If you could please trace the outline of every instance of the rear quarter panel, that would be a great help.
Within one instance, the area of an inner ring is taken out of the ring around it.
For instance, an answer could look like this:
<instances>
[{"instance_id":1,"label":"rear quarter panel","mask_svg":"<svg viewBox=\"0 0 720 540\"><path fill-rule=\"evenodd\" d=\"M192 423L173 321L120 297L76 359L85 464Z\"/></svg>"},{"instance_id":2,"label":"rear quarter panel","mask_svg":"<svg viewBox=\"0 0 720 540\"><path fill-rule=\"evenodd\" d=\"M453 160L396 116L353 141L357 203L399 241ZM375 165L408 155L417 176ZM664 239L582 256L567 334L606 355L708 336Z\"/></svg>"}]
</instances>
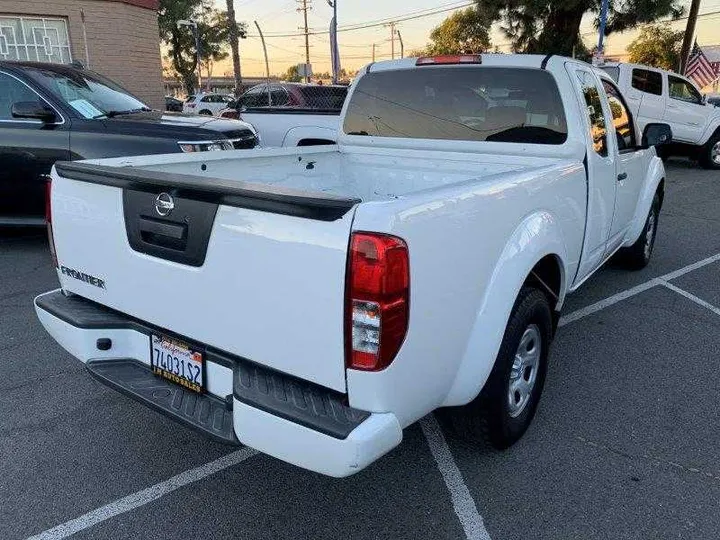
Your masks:
<instances>
[{"instance_id":1,"label":"rear quarter panel","mask_svg":"<svg viewBox=\"0 0 720 540\"><path fill-rule=\"evenodd\" d=\"M351 406L377 412L392 411L404 427L439 406L466 403L479 393L492 367L514 301L530 270L544 255L555 255L561 260L564 275L573 277L579 261L585 224L586 182L583 163L566 160L559 164L470 181L389 201L363 204L357 210L353 229L386 232L403 238L409 246L411 279L410 321L407 337L395 361L383 372L373 373L348 370L348 389Z\"/></svg>"}]
</instances>

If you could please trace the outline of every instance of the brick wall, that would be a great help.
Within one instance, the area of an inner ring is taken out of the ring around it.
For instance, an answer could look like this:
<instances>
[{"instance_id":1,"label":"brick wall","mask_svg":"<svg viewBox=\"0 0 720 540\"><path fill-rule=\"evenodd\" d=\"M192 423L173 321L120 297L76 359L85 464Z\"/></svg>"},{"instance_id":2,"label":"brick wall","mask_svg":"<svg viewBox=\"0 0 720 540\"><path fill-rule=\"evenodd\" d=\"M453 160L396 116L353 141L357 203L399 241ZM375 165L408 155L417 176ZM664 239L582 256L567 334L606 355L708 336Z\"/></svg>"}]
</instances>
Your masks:
<instances>
[{"instance_id":1,"label":"brick wall","mask_svg":"<svg viewBox=\"0 0 720 540\"><path fill-rule=\"evenodd\" d=\"M140 5L153 7L157 3L150 0L3 0L0 4L0 15L63 17L68 20L68 29L73 59L87 64L80 11L84 11L85 17L90 68L117 82L154 108L164 108L162 74L157 17L157 11Z\"/></svg>"}]
</instances>

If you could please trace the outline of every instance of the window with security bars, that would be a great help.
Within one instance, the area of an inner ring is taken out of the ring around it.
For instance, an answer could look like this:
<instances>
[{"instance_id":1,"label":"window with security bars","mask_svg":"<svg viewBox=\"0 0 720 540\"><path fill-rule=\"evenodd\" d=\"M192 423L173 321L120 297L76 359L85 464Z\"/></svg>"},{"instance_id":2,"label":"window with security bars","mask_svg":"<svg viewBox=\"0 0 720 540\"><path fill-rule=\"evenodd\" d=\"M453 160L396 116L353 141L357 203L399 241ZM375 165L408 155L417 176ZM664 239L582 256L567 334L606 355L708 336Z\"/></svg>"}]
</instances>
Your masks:
<instances>
[{"instance_id":1,"label":"window with security bars","mask_svg":"<svg viewBox=\"0 0 720 540\"><path fill-rule=\"evenodd\" d=\"M0 60L18 60L54 63L70 63L72 59L66 19L57 18L25 17L4 15L0 14Z\"/></svg>"}]
</instances>

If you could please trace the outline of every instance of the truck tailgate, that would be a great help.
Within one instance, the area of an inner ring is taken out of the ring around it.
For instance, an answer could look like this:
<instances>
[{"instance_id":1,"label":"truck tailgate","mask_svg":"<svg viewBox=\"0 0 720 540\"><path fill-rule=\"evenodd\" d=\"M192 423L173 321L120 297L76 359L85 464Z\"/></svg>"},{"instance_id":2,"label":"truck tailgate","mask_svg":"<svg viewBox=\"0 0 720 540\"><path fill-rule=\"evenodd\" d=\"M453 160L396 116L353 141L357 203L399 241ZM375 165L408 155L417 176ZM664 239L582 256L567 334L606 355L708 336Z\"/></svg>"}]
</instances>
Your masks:
<instances>
[{"instance_id":1,"label":"truck tailgate","mask_svg":"<svg viewBox=\"0 0 720 540\"><path fill-rule=\"evenodd\" d=\"M344 392L345 388L344 342L344 309L346 261L353 214L357 200L273 188L269 186L123 168L74 163L58 165L52 175L52 220L61 284L67 290L174 333L283 372Z\"/></svg>"}]
</instances>

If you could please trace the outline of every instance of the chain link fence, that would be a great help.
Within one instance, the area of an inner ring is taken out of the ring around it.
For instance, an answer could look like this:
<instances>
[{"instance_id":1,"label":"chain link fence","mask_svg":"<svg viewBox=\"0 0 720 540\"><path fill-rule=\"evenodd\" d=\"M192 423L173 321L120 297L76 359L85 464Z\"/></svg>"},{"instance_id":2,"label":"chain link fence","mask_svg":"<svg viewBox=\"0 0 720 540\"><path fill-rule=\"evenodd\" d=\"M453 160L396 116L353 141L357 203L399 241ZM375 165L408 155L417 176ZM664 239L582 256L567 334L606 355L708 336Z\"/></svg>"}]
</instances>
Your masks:
<instances>
[{"instance_id":1,"label":"chain link fence","mask_svg":"<svg viewBox=\"0 0 720 540\"><path fill-rule=\"evenodd\" d=\"M306 84L282 82L272 82L249 87L230 107L240 110L244 110L276 108L322 112L337 113L342 109L348 90L348 86L334 85Z\"/></svg>"}]
</instances>

